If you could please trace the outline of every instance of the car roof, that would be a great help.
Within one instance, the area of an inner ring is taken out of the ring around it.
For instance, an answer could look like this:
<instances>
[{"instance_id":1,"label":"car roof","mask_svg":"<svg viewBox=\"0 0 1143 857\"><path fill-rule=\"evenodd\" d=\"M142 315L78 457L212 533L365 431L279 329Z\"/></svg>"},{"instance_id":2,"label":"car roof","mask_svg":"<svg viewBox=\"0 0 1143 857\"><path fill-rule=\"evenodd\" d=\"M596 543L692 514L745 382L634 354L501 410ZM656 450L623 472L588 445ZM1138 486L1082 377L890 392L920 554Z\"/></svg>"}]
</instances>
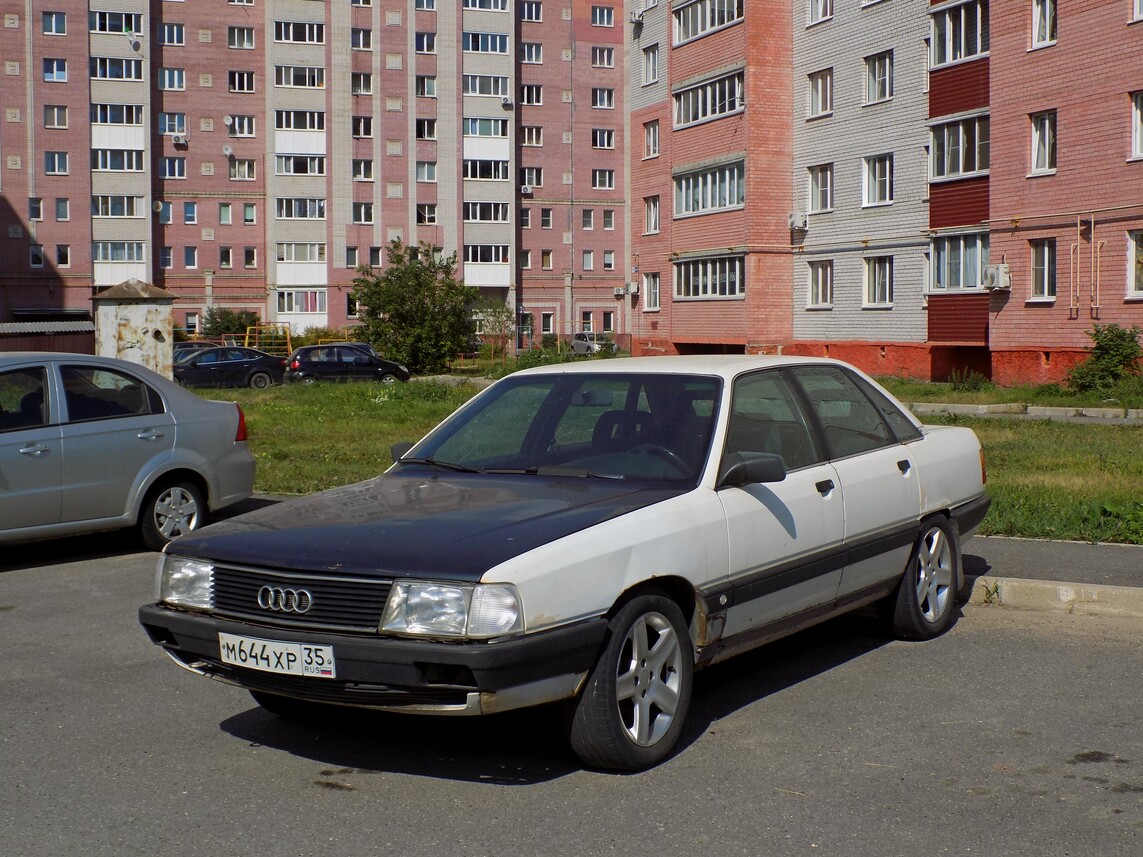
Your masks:
<instances>
[{"instance_id":1,"label":"car roof","mask_svg":"<svg viewBox=\"0 0 1143 857\"><path fill-rule=\"evenodd\" d=\"M544 366L518 371L513 375L588 374L598 373L617 374L698 374L718 376L729 379L748 371L786 366L811 364L834 365L853 368L843 362L829 358L777 355L672 355L663 356L615 358L604 361L582 361Z\"/></svg>"}]
</instances>

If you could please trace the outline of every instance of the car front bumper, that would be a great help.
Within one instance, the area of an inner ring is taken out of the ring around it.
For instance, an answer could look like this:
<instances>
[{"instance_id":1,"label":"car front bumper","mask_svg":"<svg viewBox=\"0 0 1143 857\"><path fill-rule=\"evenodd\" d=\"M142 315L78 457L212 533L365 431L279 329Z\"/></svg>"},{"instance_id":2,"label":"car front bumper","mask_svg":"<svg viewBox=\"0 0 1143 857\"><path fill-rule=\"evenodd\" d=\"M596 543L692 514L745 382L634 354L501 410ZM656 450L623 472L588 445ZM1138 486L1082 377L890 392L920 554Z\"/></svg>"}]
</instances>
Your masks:
<instances>
[{"instance_id":1,"label":"car front bumper","mask_svg":"<svg viewBox=\"0 0 1143 857\"><path fill-rule=\"evenodd\" d=\"M139 618L150 639L186 670L247 689L309 701L404 712L464 715L487 714L567 699L578 693L603 644L607 623L601 618L545 632L494 642L443 642L343 634L312 630L299 631L229 620L149 604L140 608ZM278 674L232 665L221 660L219 632L283 642L333 646L337 678L313 678Z\"/></svg>"}]
</instances>

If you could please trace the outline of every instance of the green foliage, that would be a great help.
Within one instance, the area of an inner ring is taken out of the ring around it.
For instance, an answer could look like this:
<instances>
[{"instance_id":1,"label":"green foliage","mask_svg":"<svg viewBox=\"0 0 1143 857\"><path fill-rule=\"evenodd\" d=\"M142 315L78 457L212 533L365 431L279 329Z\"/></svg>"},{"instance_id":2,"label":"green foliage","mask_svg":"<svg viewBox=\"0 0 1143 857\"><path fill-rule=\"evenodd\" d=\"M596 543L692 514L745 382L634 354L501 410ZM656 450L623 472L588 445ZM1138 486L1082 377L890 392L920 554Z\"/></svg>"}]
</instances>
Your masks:
<instances>
[{"instance_id":1,"label":"green foliage","mask_svg":"<svg viewBox=\"0 0 1143 857\"><path fill-rule=\"evenodd\" d=\"M1143 352L1139 343L1140 328L1134 326L1127 330L1115 324L1103 325L1096 324L1087 335L1093 340L1094 346L1088 359L1074 367L1068 374L1068 387L1079 392L1109 390L1123 378L1139 372L1138 362Z\"/></svg>"},{"instance_id":2,"label":"green foliage","mask_svg":"<svg viewBox=\"0 0 1143 857\"><path fill-rule=\"evenodd\" d=\"M210 307L204 312L199 330L200 335L205 338L218 338L226 334L245 334L248 327L260 324L260 319L257 314L251 311L237 311L222 307Z\"/></svg>"},{"instance_id":3,"label":"green foliage","mask_svg":"<svg viewBox=\"0 0 1143 857\"><path fill-rule=\"evenodd\" d=\"M543 350L557 350L559 343L559 339L557 335L553 333L542 334L541 341L541 346Z\"/></svg>"},{"instance_id":4,"label":"green foliage","mask_svg":"<svg viewBox=\"0 0 1143 857\"><path fill-rule=\"evenodd\" d=\"M292 337L292 343L295 348L303 346L315 345L330 341L341 341L347 339L342 333L329 327L311 327L299 334Z\"/></svg>"},{"instance_id":5,"label":"green foliage","mask_svg":"<svg viewBox=\"0 0 1143 857\"><path fill-rule=\"evenodd\" d=\"M405 364L415 374L444 372L455 355L463 351L473 330L471 315L479 293L477 289L466 286L455 277L456 254L443 258L426 242L415 248L395 240L389 245L387 266L379 274L371 268L361 268L352 294L357 301L363 337L388 358Z\"/></svg>"},{"instance_id":6,"label":"green foliage","mask_svg":"<svg viewBox=\"0 0 1143 857\"><path fill-rule=\"evenodd\" d=\"M949 377L951 389L958 392L977 392L993 388L993 384L987 377L980 373L970 369L960 370L954 369Z\"/></svg>"},{"instance_id":7,"label":"green foliage","mask_svg":"<svg viewBox=\"0 0 1143 857\"><path fill-rule=\"evenodd\" d=\"M476 310L481 320L483 346L481 350L484 357L495 359L506 359L510 344L514 341L516 328L515 313L513 308L502 302L488 300L480 303Z\"/></svg>"}]
</instances>

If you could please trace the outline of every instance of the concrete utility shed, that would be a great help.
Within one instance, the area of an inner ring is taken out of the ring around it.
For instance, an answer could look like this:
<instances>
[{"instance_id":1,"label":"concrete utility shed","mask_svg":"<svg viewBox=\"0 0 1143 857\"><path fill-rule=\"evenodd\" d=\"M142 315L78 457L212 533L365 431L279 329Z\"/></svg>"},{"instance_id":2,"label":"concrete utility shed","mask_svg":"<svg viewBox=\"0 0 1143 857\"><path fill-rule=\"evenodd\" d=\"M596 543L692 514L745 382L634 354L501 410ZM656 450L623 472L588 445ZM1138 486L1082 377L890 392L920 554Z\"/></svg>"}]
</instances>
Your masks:
<instances>
[{"instance_id":1,"label":"concrete utility shed","mask_svg":"<svg viewBox=\"0 0 1143 857\"><path fill-rule=\"evenodd\" d=\"M93 296L95 328L95 354L122 359L142 365L168 378L172 377L173 307L176 297L173 293L134 278L107 288Z\"/></svg>"}]
</instances>

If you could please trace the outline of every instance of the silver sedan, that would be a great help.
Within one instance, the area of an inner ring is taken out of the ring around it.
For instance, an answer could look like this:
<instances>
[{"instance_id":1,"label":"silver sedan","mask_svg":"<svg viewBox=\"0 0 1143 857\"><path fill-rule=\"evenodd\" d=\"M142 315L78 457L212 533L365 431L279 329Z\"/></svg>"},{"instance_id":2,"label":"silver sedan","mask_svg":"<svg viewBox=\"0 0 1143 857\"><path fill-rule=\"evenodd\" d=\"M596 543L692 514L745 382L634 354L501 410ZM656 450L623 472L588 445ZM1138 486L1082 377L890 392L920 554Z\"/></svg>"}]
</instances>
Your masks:
<instances>
[{"instance_id":1,"label":"silver sedan","mask_svg":"<svg viewBox=\"0 0 1143 857\"><path fill-rule=\"evenodd\" d=\"M142 366L121 360L77 354L24 352L0 354L0 544L137 526L145 546L155 550L204 523L207 513L248 497L253 492L254 460L248 447L244 414L235 403L206 401Z\"/></svg>"}]
</instances>

